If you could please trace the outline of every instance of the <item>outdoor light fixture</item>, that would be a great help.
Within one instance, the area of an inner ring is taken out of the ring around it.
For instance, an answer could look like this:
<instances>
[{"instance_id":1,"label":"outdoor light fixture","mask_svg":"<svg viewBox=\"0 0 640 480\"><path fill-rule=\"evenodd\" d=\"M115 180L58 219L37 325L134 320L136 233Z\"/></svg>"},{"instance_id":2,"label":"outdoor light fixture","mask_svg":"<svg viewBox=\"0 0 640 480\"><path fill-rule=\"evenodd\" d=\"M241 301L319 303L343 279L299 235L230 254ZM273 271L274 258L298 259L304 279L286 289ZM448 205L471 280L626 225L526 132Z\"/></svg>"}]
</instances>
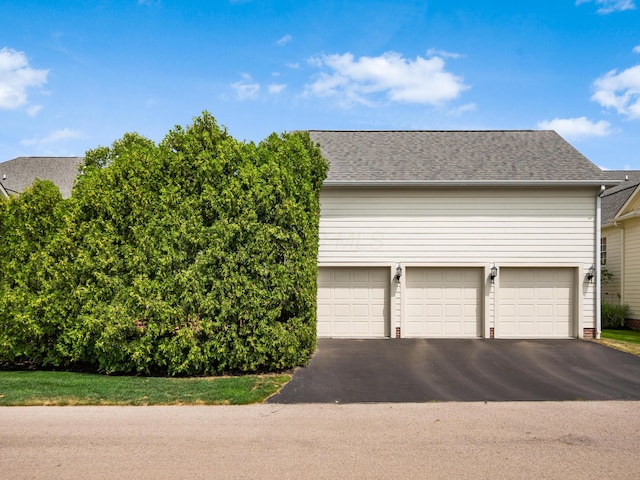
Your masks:
<instances>
[{"instance_id":1,"label":"outdoor light fixture","mask_svg":"<svg viewBox=\"0 0 640 480\"><path fill-rule=\"evenodd\" d=\"M398 264L395 271L395 280L399 282L402 275L402 269L400 265L401 264Z\"/></svg>"},{"instance_id":2,"label":"outdoor light fixture","mask_svg":"<svg viewBox=\"0 0 640 480\"><path fill-rule=\"evenodd\" d=\"M490 279L492 283L494 283L496 276L497 278L498 270L494 263L490 271Z\"/></svg>"},{"instance_id":3,"label":"outdoor light fixture","mask_svg":"<svg viewBox=\"0 0 640 480\"><path fill-rule=\"evenodd\" d=\"M587 279L590 281L595 277L596 273L596 271L594 265L592 265L588 270L587 275Z\"/></svg>"}]
</instances>

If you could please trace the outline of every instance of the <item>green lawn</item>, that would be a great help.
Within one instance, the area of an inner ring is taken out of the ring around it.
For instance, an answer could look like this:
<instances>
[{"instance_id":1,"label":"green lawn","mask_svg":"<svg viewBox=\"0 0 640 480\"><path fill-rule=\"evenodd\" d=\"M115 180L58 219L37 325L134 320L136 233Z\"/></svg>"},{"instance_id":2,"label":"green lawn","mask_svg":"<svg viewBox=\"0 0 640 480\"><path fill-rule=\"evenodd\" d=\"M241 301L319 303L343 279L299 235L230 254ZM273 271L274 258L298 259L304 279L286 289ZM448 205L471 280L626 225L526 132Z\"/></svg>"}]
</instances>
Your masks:
<instances>
[{"instance_id":1,"label":"green lawn","mask_svg":"<svg viewBox=\"0 0 640 480\"><path fill-rule=\"evenodd\" d=\"M640 332L629 330L614 330L608 329L601 332L601 339L599 342L607 346L614 348L636 355L640 356Z\"/></svg>"},{"instance_id":2,"label":"green lawn","mask_svg":"<svg viewBox=\"0 0 640 480\"><path fill-rule=\"evenodd\" d=\"M626 330L603 330L601 336L602 338L613 339L633 343L640 344L640 331Z\"/></svg>"},{"instance_id":3,"label":"green lawn","mask_svg":"<svg viewBox=\"0 0 640 480\"><path fill-rule=\"evenodd\" d=\"M0 406L26 405L30 406L43 405L235 405L259 403L277 391L290 380L290 375L254 375L227 377L179 378L109 376L103 375L63 372L37 371L0 371Z\"/></svg>"}]
</instances>

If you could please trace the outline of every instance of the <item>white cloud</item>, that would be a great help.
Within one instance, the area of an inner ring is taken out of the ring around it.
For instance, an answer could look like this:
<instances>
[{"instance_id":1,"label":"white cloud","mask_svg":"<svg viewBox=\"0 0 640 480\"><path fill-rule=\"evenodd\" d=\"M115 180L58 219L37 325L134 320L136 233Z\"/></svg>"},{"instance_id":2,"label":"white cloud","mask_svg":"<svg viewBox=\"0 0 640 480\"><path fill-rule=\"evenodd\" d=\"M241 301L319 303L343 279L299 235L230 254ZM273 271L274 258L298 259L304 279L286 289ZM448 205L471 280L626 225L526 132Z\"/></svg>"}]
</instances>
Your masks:
<instances>
[{"instance_id":1,"label":"white cloud","mask_svg":"<svg viewBox=\"0 0 640 480\"><path fill-rule=\"evenodd\" d=\"M474 103L469 103L457 107L449 111L448 114L452 116L459 116L467 112L476 111L478 106Z\"/></svg>"},{"instance_id":2,"label":"white cloud","mask_svg":"<svg viewBox=\"0 0 640 480\"><path fill-rule=\"evenodd\" d=\"M635 53L640 53L640 45L635 47L634 47L632 51Z\"/></svg>"},{"instance_id":3,"label":"white cloud","mask_svg":"<svg viewBox=\"0 0 640 480\"><path fill-rule=\"evenodd\" d=\"M298 69L300 68L300 64L298 63L287 63L286 66L291 69Z\"/></svg>"},{"instance_id":4,"label":"white cloud","mask_svg":"<svg viewBox=\"0 0 640 480\"><path fill-rule=\"evenodd\" d=\"M24 139L20 141L21 144L27 146L44 145L62 142L73 139L83 137L82 133L78 131L72 130L68 128L63 128L65 129L58 130L45 137L41 138Z\"/></svg>"},{"instance_id":5,"label":"white cloud","mask_svg":"<svg viewBox=\"0 0 640 480\"><path fill-rule=\"evenodd\" d=\"M269 93L273 94L277 94L283 91L287 86L286 84L269 84L268 89Z\"/></svg>"},{"instance_id":6,"label":"white cloud","mask_svg":"<svg viewBox=\"0 0 640 480\"><path fill-rule=\"evenodd\" d=\"M570 139L593 136L608 136L611 132L611 126L609 122L602 120L594 123L590 120L584 117L570 118L565 119L557 118L549 121L545 120L538 123L538 128L546 130L554 130L564 137Z\"/></svg>"},{"instance_id":7,"label":"white cloud","mask_svg":"<svg viewBox=\"0 0 640 480\"><path fill-rule=\"evenodd\" d=\"M590 98L606 108L613 108L620 114L624 115L630 119L640 119L640 65L636 65L620 72L613 70L600 77L594 81L594 85L595 93Z\"/></svg>"},{"instance_id":8,"label":"white cloud","mask_svg":"<svg viewBox=\"0 0 640 480\"><path fill-rule=\"evenodd\" d=\"M37 116L37 115L42 108L42 105L33 105L28 107L27 107L26 111L29 116L33 117Z\"/></svg>"},{"instance_id":9,"label":"white cloud","mask_svg":"<svg viewBox=\"0 0 640 480\"><path fill-rule=\"evenodd\" d=\"M435 56L439 56L443 58L448 58L457 59L462 58L465 56L464 55L452 52L436 49L431 49L427 50L427 56L430 57Z\"/></svg>"},{"instance_id":10,"label":"white cloud","mask_svg":"<svg viewBox=\"0 0 640 480\"><path fill-rule=\"evenodd\" d=\"M236 92L236 97L240 100L247 100L256 99L259 93L260 89L260 84L253 81L252 77L247 74L243 74L243 80L234 83L230 85L232 89Z\"/></svg>"},{"instance_id":11,"label":"white cloud","mask_svg":"<svg viewBox=\"0 0 640 480\"><path fill-rule=\"evenodd\" d=\"M306 86L304 94L322 97L336 97L344 104L359 103L372 106L375 102L375 94L385 94L388 100L395 102L439 105L456 98L469 87L464 84L462 78L445 70L445 61L440 57L436 56L426 59L419 56L414 60L404 58L400 53L388 52L376 57L362 57L355 59L352 53L326 55L309 59L309 64L320 68L325 67L330 71L320 73L314 82Z\"/></svg>"},{"instance_id":12,"label":"white cloud","mask_svg":"<svg viewBox=\"0 0 640 480\"><path fill-rule=\"evenodd\" d=\"M587 3L594 1L598 5L601 7L597 10L597 13L602 14L607 14L615 12L630 10L634 10L636 8L634 0L576 0L576 5Z\"/></svg>"},{"instance_id":13,"label":"white cloud","mask_svg":"<svg viewBox=\"0 0 640 480\"><path fill-rule=\"evenodd\" d=\"M280 46L283 46L290 42L293 38L291 35L287 34L283 36L283 37L276 41L276 44Z\"/></svg>"},{"instance_id":14,"label":"white cloud","mask_svg":"<svg viewBox=\"0 0 640 480\"><path fill-rule=\"evenodd\" d=\"M35 69L29 67L29 63L27 58L23 52L19 52L5 47L0 52L0 109L15 109L28 104L28 99L27 90L32 87L39 87L45 84L49 70Z\"/></svg>"}]
</instances>

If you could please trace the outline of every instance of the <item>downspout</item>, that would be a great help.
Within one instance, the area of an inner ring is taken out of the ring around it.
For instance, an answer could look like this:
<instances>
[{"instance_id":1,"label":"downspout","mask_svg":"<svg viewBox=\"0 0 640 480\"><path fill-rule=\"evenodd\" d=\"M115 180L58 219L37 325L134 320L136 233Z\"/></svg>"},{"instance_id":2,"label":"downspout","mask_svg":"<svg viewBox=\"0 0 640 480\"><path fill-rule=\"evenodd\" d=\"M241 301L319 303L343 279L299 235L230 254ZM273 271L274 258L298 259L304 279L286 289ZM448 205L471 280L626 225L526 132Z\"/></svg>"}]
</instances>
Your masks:
<instances>
[{"instance_id":1,"label":"downspout","mask_svg":"<svg viewBox=\"0 0 640 480\"><path fill-rule=\"evenodd\" d=\"M620 305L625 305L625 274L626 276L625 261L620 261L621 267L620 292ZM621 229L621 245L620 258L625 260L626 256L626 244L625 231L624 224L622 224Z\"/></svg>"},{"instance_id":2,"label":"downspout","mask_svg":"<svg viewBox=\"0 0 640 480\"><path fill-rule=\"evenodd\" d=\"M596 218L595 223L596 243L594 264L596 271L596 275L594 280L595 286L595 314L596 326L595 339L601 339L601 260L600 256L601 242L601 196L604 192L606 187L603 184L599 193L596 198Z\"/></svg>"}]
</instances>

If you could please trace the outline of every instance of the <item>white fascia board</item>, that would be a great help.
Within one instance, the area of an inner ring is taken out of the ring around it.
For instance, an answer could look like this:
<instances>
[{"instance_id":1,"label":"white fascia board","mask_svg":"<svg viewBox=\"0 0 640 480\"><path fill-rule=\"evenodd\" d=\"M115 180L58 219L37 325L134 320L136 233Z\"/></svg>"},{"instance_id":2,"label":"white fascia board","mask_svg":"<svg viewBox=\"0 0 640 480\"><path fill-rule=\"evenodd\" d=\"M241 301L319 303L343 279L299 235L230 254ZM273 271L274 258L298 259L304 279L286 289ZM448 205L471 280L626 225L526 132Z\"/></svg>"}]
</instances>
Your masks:
<instances>
[{"instance_id":1,"label":"white fascia board","mask_svg":"<svg viewBox=\"0 0 640 480\"><path fill-rule=\"evenodd\" d=\"M614 220L613 224L615 225L616 222L623 221L633 218L636 218L640 217L640 211L636 211L617 217L614 218Z\"/></svg>"}]
</instances>

